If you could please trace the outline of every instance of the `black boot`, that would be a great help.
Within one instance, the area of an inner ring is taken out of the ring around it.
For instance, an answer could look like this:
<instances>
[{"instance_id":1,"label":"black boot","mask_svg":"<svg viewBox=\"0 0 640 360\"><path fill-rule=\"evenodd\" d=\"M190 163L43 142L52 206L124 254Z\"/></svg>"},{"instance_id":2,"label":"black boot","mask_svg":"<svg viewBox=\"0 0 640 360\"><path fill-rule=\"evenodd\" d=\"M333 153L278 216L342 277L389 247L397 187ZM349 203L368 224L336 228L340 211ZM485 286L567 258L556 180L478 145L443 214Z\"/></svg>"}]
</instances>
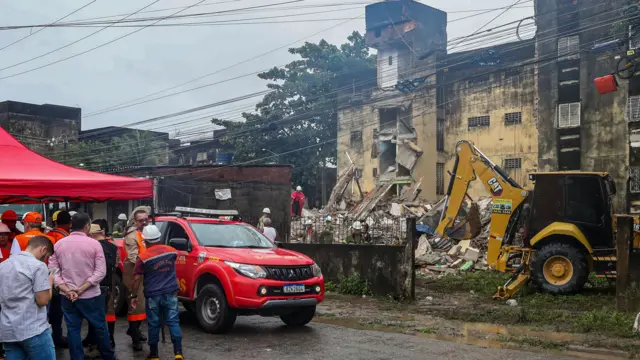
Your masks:
<instances>
[{"instance_id":1,"label":"black boot","mask_svg":"<svg viewBox=\"0 0 640 360\"><path fill-rule=\"evenodd\" d=\"M136 351L141 351L143 350L140 336L139 327L139 321L132 321L130 322L129 323L129 327L127 331L127 335L131 336L132 342L132 346L135 352Z\"/></svg>"},{"instance_id":2,"label":"black boot","mask_svg":"<svg viewBox=\"0 0 640 360\"><path fill-rule=\"evenodd\" d=\"M115 348L114 334L115 330L115 322L108 322L107 325L108 323L109 336L112 348L116 349Z\"/></svg>"}]
</instances>

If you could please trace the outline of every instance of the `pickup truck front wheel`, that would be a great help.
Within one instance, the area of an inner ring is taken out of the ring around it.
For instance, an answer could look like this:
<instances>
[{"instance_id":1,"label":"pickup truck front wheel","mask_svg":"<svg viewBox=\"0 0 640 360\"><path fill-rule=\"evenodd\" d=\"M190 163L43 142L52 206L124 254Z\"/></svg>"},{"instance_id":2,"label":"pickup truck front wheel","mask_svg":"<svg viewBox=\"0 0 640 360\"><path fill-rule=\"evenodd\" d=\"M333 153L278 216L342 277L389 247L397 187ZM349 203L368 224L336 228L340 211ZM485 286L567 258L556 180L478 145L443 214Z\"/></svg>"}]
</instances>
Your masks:
<instances>
[{"instance_id":1,"label":"pickup truck front wheel","mask_svg":"<svg viewBox=\"0 0 640 360\"><path fill-rule=\"evenodd\" d=\"M196 316L200 325L206 332L215 334L224 333L230 330L234 325L237 315L236 311L228 306L224 292L220 286L216 284L210 284L203 287L199 292L197 296L196 307Z\"/></svg>"},{"instance_id":2,"label":"pickup truck front wheel","mask_svg":"<svg viewBox=\"0 0 640 360\"><path fill-rule=\"evenodd\" d=\"M301 307L290 313L280 316L281 320L288 326L297 327L305 326L307 324L312 320L315 315L316 310L316 306L309 306Z\"/></svg>"}]
</instances>

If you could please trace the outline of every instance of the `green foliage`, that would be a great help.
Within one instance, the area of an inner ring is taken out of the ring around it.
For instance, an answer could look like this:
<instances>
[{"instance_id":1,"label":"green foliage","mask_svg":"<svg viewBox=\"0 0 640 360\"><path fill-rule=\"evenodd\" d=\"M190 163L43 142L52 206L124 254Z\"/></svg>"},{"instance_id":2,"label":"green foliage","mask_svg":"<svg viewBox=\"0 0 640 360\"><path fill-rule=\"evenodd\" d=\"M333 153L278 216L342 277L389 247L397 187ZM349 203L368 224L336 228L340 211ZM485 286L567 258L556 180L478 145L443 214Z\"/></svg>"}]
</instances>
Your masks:
<instances>
[{"instance_id":1,"label":"green foliage","mask_svg":"<svg viewBox=\"0 0 640 360\"><path fill-rule=\"evenodd\" d=\"M366 295L370 296L371 294L370 284L367 279L363 279L359 274L355 274L342 279L338 285L337 289L339 293L346 295L356 295L360 296L362 295Z\"/></svg>"},{"instance_id":2,"label":"green foliage","mask_svg":"<svg viewBox=\"0 0 640 360\"><path fill-rule=\"evenodd\" d=\"M335 292L337 291L337 287L336 284L331 281L325 281L325 291L328 292Z\"/></svg>"},{"instance_id":3,"label":"green foliage","mask_svg":"<svg viewBox=\"0 0 640 360\"><path fill-rule=\"evenodd\" d=\"M226 141L235 147L234 161L243 162L285 153L277 158L271 158L261 163L277 162L294 165L293 183L304 185L314 185L325 162L336 163L336 142L326 142L337 138L337 93L336 81L341 74L375 67L375 61L365 44L364 38L359 32L354 32L348 38L348 42L338 47L323 40L316 44L307 42L301 47L289 49L289 53L300 57L283 67L275 67L258 75L261 79L269 81L266 87L274 91L269 93L257 104L254 112L242 114L244 121L240 122L212 119L213 123L227 128L229 137Z\"/></svg>"},{"instance_id":4,"label":"green foliage","mask_svg":"<svg viewBox=\"0 0 640 360\"><path fill-rule=\"evenodd\" d=\"M134 131L121 137L113 137L108 141L98 141L94 140L71 142L67 145L66 150L58 149L52 153L51 158L56 161L72 166L85 168L91 170L98 170L132 166L146 166L166 164L168 160L167 144L153 138L154 134L144 131Z\"/></svg>"}]
</instances>

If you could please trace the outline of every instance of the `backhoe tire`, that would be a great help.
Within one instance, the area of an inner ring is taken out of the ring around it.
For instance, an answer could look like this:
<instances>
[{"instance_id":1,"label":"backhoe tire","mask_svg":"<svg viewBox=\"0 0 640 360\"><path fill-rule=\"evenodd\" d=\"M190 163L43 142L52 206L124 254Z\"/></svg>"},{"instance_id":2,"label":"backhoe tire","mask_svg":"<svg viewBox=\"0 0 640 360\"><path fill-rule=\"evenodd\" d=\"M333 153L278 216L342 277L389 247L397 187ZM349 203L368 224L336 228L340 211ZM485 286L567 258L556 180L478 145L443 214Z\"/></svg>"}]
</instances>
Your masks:
<instances>
[{"instance_id":1,"label":"backhoe tire","mask_svg":"<svg viewBox=\"0 0 640 360\"><path fill-rule=\"evenodd\" d=\"M536 251L530 264L531 278L532 282L542 291L556 295L569 295L577 293L582 289L588 278L589 272L587 256L584 249L565 243L558 242L548 244Z\"/></svg>"}]
</instances>

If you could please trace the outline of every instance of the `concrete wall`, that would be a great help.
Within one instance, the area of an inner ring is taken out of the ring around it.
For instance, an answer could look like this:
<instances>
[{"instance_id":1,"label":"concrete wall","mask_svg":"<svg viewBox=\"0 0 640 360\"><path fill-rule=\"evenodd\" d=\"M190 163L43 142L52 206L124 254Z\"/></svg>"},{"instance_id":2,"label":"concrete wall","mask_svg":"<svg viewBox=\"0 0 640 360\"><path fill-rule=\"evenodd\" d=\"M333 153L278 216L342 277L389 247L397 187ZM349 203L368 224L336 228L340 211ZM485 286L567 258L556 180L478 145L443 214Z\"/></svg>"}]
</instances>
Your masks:
<instances>
[{"instance_id":1,"label":"concrete wall","mask_svg":"<svg viewBox=\"0 0 640 360\"><path fill-rule=\"evenodd\" d=\"M285 248L302 253L312 258L320 266L326 281L338 282L344 278L356 274L369 281L373 295L386 296L390 295L397 299L411 299L414 295L413 242L409 242L409 245L403 246L353 245L329 244L312 244L292 243L284 244Z\"/></svg>"}]
</instances>

